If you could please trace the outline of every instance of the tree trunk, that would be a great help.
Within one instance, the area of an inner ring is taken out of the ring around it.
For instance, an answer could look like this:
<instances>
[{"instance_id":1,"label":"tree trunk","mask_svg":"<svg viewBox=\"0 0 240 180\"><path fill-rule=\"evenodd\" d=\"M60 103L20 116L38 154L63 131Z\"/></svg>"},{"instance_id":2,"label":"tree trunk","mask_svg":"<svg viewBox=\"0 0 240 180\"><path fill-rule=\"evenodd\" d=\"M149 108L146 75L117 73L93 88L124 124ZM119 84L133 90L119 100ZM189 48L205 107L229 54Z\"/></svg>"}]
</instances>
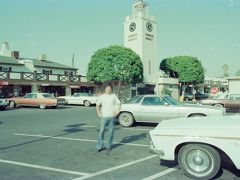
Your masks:
<instances>
[{"instance_id":1,"label":"tree trunk","mask_svg":"<svg viewBox=\"0 0 240 180\"><path fill-rule=\"evenodd\" d=\"M117 96L119 97L121 86L121 81L119 79L118 83L117 92Z\"/></svg>"}]
</instances>

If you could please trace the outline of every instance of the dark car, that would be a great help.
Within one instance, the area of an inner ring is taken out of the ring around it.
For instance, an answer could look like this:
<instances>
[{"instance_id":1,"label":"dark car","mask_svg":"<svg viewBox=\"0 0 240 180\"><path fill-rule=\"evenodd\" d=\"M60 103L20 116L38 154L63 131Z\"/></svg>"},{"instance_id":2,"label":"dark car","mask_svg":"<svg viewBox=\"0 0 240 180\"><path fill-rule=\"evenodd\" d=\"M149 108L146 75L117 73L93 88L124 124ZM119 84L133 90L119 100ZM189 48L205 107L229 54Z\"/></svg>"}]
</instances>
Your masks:
<instances>
[{"instance_id":1,"label":"dark car","mask_svg":"<svg viewBox=\"0 0 240 180\"><path fill-rule=\"evenodd\" d=\"M210 105L218 107L223 107L227 109L225 110L232 111L240 111L240 94L236 94L224 93L222 94L220 94L212 98L210 98L200 101L202 105Z\"/></svg>"},{"instance_id":2,"label":"dark car","mask_svg":"<svg viewBox=\"0 0 240 180\"><path fill-rule=\"evenodd\" d=\"M209 94L203 93L205 94L203 94L199 92L198 91L195 95L195 99L197 100L201 100L209 98Z\"/></svg>"},{"instance_id":3,"label":"dark car","mask_svg":"<svg viewBox=\"0 0 240 180\"><path fill-rule=\"evenodd\" d=\"M198 91L195 95L195 100L199 100L198 101L200 100L209 98L209 95L207 94L203 94L199 92ZM185 93L184 96L184 101L192 101L194 99L194 95L193 94Z\"/></svg>"}]
</instances>

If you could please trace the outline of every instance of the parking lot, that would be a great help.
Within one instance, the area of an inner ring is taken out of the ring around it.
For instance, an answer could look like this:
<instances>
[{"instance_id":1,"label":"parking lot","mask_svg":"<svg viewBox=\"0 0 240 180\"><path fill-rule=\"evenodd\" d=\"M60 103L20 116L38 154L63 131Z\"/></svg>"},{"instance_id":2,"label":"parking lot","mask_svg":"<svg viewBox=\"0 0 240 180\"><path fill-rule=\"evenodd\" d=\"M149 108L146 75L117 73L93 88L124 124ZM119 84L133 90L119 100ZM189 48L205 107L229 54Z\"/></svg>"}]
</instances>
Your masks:
<instances>
[{"instance_id":1,"label":"parking lot","mask_svg":"<svg viewBox=\"0 0 240 180\"><path fill-rule=\"evenodd\" d=\"M42 110L34 108L24 108L10 109L0 112L0 180L26 180L30 179L39 180L71 180L94 179L128 179L135 180L142 179L147 180L158 179L175 180L179 179L184 180L188 179L178 168L175 162L161 162L157 156L149 153L148 149L149 139L148 132L157 124L139 124L132 128L123 128L118 125L115 128L114 145L112 152L108 154L104 151L100 153L96 153L96 142L98 131L99 120L96 115L94 107L88 108L77 106L68 106L55 109L50 109ZM240 179L240 173L228 165L224 165L225 169L217 175L217 179L233 180Z\"/></svg>"}]
</instances>

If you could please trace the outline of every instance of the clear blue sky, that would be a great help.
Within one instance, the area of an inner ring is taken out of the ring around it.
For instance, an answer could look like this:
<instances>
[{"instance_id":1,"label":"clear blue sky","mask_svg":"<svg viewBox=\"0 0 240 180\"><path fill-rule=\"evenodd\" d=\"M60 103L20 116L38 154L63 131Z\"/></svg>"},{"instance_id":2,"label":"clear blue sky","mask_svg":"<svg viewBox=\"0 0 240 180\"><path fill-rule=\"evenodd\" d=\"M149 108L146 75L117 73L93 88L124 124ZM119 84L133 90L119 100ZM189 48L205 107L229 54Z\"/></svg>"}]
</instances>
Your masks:
<instances>
[{"instance_id":1,"label":"clear blue sky","mask_svg":"<svg viewBox=\"0 0 240 180\"><path fill-rule=\"evenodd\" d=\"M75 52L75 62L81 73L85 74L92 54L98 49L113 44L118 44L123 45L123 23L125 16L131 14L131 5L134 0L0 0L0 42L7 40L10 44L12 49L19 50L22 57L36 57L41 53L47 53L48 59L70 65L73 52ZM219 76L223 73L221 68L224 63L229 64L232 76L240 67L240 0L147 0L150 6L151 13L156 17L158 24L158 36L159 48L158 46L159 61L166 57L180 55L191 55L199 58L207 70L207 74L211 76Z\"/></svg>"}]
</instances>

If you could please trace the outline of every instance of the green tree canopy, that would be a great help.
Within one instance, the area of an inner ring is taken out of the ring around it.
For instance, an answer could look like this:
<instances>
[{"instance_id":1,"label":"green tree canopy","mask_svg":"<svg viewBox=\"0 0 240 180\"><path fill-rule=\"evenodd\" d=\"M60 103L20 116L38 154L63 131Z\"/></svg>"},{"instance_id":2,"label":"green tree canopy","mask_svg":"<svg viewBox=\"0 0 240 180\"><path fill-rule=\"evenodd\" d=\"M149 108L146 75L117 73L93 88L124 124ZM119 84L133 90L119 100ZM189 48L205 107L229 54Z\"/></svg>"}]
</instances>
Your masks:
<instances>
[{"instance_id":1,"label":"green tree canopy","mask_svg":"<svg viewBox=\"0 0 240 180\"><path fill-rule=\"evenodd\" d=\"M162 61L160 65L160 69L164 71L166 73L171 77L176 78L178 78L180 83L187 84L199 84L204 82L204 69L201 63L196 57L184 56L178 56L171 58L167 58Z\"/></svg>"},{"instance_id":2,"label":"green tree canopy","mask_svg":"<svg viewBox=\"0 0 240 180\"><path fill-rule=\"evenodd\" d=\"M102 83L110 81L116 81L128 83L138 83L143 81L143 67L140 56L130 49L120 46L115 45L113 46L109 46L111 47L101 49L94 53L89 64L88 69L87 76L88 80L100 83Z\"/></svg>"}]
</instances>

